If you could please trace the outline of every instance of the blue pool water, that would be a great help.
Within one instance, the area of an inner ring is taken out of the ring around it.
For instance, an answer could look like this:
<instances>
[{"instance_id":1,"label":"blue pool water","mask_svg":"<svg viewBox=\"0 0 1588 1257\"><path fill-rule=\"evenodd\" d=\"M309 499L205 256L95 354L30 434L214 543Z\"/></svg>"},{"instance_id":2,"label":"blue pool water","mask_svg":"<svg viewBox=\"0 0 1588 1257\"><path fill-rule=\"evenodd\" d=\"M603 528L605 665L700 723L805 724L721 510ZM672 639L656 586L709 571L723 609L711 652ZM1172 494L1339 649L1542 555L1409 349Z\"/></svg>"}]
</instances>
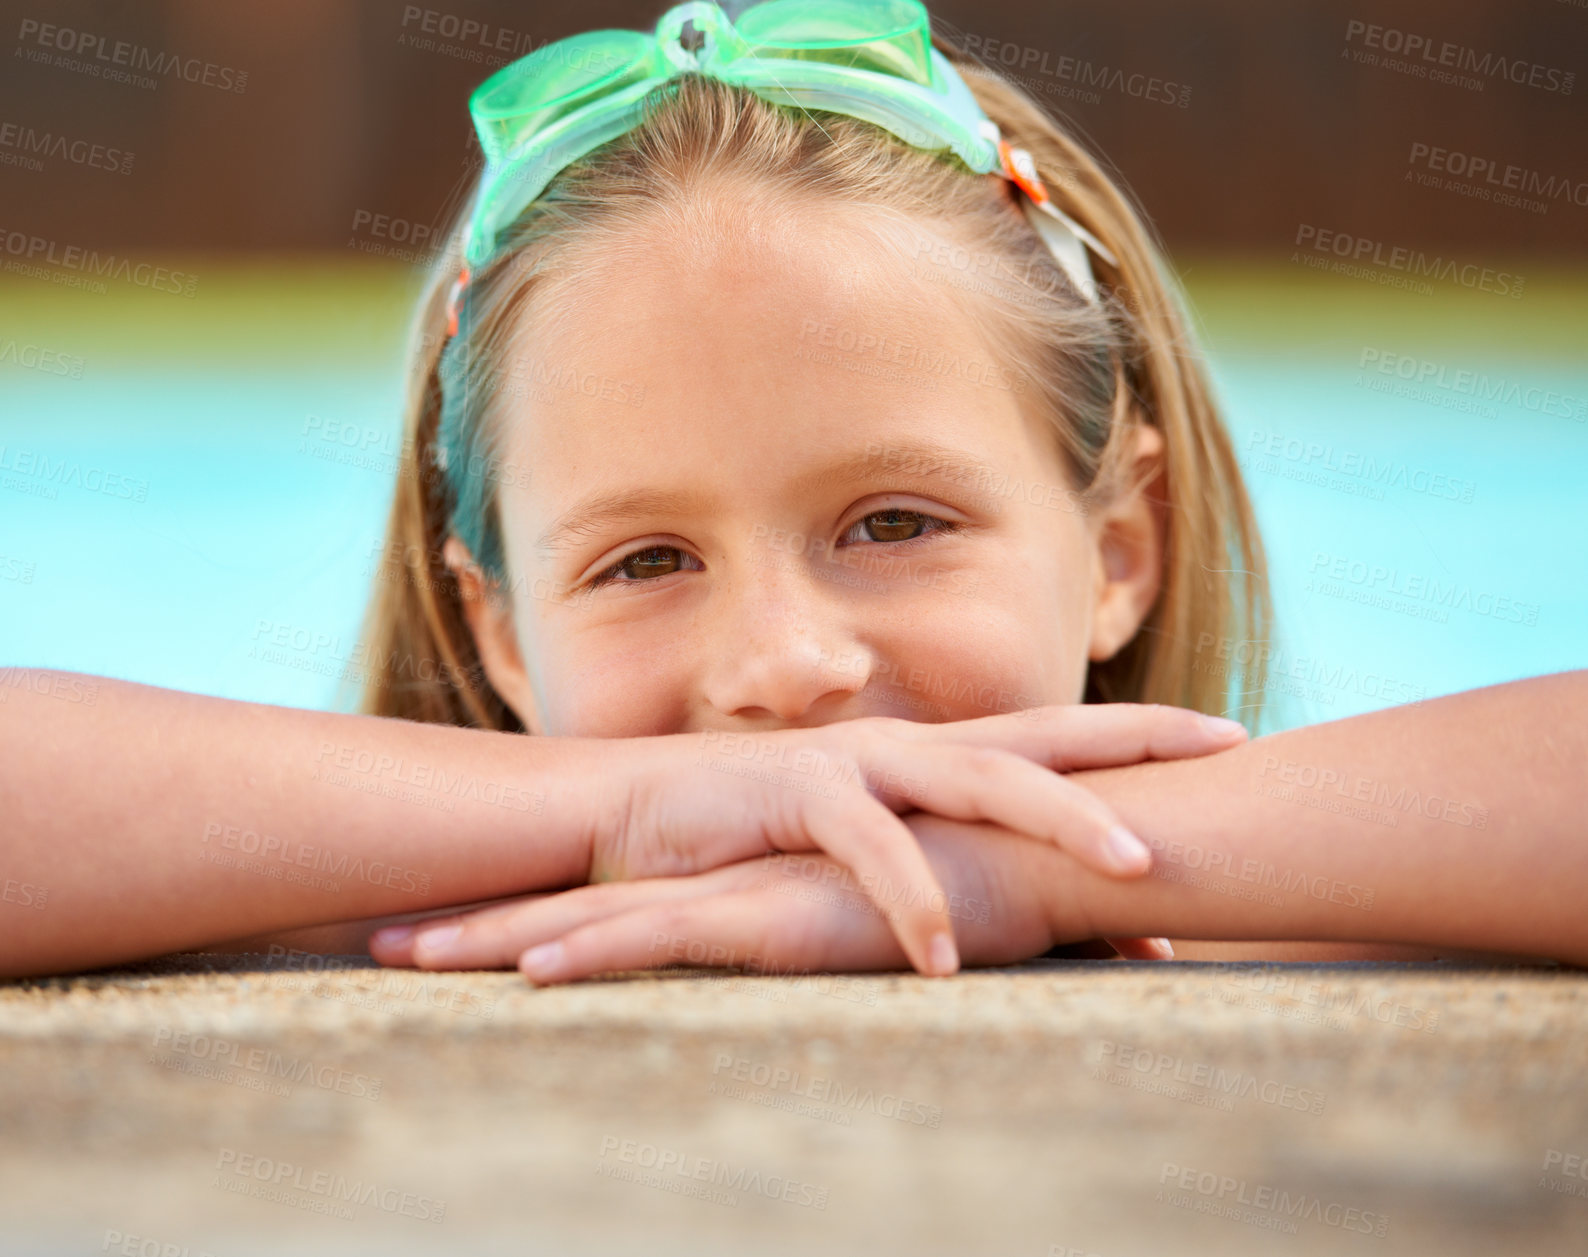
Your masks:
<instances>
[{"instance_id":1,"label":"blue pool water","mask_svg":"<svg viewBox=\"0 0 1588 1257\"><path fill-rule=\"evenodd\" d=\"M342 356L305 353L301 362L206 351L84 354L81 379L0 362L0 663L48 666L251 700L306 707L338 706L339 676L349 670L395 472L401 395L398 360L404 311L374 317L375 350ZM1461 354L1459 366L1535 391L1484 403L1449 385L1413 398L1367 388L1397 381L1360 368L1359 348L1299 351L1225 343L1214 350L1213 369L1269 549L1280 630L1274 693L1289 695L1285 724L1344 716L1403 700L1588 664L1588 506L1588 362ZM14 290L1 304L0 342L28 334ZM77 467L89 485L65 485L37 470L41 459ZM351 424L367 449L360 466L328 431ZM1546 413L1547 393L1577 399L1575 414ZM1368 458L1392 479L1372 479ZM293 646L261 649L283 634ZM70 324L49 334L71 341Z\"/></svg>"}]
</instances>

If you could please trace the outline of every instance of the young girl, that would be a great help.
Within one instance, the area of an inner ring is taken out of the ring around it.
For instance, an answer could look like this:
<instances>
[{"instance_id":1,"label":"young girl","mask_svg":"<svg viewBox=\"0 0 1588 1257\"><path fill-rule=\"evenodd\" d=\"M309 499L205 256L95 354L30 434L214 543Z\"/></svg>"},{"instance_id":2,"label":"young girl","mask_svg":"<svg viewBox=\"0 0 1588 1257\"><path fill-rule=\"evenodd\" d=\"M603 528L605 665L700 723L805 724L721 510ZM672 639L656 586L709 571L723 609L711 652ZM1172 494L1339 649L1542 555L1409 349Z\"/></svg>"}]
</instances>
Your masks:
<instances>
[{"instance_id":1,"label":"young girl","mask_svg":"<svg viewBox=\"0 0 1588 1257\"><path fill-rule=\"evenodd\" d=\"M914 0L820 6L890 34L868 45L812 38L795 57L758 45L769 82L796 82L798 61L916 69L906 103L864 116L771 102L724 71L680 74L662 90L595 35L539 51L534 75L505 71L475 95L475 119L491 162L420 313L406 448L369 635L388 671L370 686L363 716L299 712L107 682L92 713L50 698L62 675L35 673L3 724L6 806L17 833L4 875L44 893L48 911L0 917L6 973L50 972L228 941L365 946L384 962L437 968L518 965L536 982L685 961L788 970L911 966L936 975L1107 936L1127 955L1166 955L1147 935L1173 934L1182 957L1346 958L1476 951L1588 960L1588 856L1570 828L1584 801L1588 672L1533 679L1244 742L1242 728L1194 715L1236 709L1255 725L1264 687L1259 644L1270 636L1262 546L1194 347L1147 231L1096 163L1020 92L933 39ZM550 136L585 103L530 98L554 69L588 85L599 57L608 83L644 90L644 118L569 159ZM696 68L802 2L747 9L735 31L712 5L679 6L643 53ZM437 908L587 884L428 921ZM939 55L957 65L976 107L927 99L957 81ZM1309 945L1307 940L1424 945L1421 950ZM1211 659L1254 659L1232 681Z\"/></svg>"}]
</instances>

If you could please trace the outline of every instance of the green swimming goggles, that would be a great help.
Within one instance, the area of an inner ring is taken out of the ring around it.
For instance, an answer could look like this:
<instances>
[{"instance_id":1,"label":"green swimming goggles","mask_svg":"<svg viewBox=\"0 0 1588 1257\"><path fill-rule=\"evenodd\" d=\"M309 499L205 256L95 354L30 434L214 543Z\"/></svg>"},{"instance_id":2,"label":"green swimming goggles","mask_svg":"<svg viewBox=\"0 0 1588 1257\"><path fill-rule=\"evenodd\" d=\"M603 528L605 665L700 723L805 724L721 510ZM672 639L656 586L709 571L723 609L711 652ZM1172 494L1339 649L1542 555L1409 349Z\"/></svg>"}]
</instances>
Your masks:
<instances>
[{"instance_id":1,"label":"green swimming goggles","mask_svg":"<svg viewBox=\"0 0 1588 1257\"><path fill-rule=\"evenodd\" d=\"M467 227L463 266L449 301L449 335L456 333L458 307L471 273L490 260L500 235L564 168L642 122L650 92L677 76L695 71L747 89L772 103L847 115L875 124L916 148L951 151L975 173L1000 174L1020 186L1027 216L1077 289L1090 300L1098 299L1086 247L1116 266L1115 258L1089 232L1053 206L1028 153L1005 142L950 62L931 45L930 19L920 0L764 0L745 8L735 21L710 0L692 0L667 10L652 31L596 30L548 44L495 73L472 93L469 105L486 163Z\"/></svg>"}]
</instances>

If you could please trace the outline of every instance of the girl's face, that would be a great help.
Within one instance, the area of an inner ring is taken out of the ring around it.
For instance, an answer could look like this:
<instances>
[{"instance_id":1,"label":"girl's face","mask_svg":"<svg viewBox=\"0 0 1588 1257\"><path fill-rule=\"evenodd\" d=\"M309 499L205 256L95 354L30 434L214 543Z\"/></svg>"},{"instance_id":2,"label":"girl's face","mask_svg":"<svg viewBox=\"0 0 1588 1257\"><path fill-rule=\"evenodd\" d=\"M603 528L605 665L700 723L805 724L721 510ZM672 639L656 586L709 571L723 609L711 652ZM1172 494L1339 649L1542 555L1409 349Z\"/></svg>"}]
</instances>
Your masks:
<instances>
[{"instance_id":1,"label":"girl's face","mask_svg":"<svg viewBox=\"0 0 1588 1257\"><path fill-rule=\"evenodd\" d=\"M883 714L921 721L955 720L1081 699L1088 661L1109 658L1132 637L1158 592L1162 519L1138 494L1089 516L1080 512L1047 421L1022 407L1034 386L1000 362L945 270L913 266L847 221L812 212L748 226L743 211L702 223L684 242L658 234L637 244L632 264L584 270L535 299L509 380L501 458L515 473L499 487L508 581L500 599L469 598L479 583L460 541L448 541L448 561L464 582L465 608L491 683L533 733L570 736L638 736L715 729L770 730ZM1148 431L1139 458L1158 458L1158 434Z\"/></svg>"}]
</instances>

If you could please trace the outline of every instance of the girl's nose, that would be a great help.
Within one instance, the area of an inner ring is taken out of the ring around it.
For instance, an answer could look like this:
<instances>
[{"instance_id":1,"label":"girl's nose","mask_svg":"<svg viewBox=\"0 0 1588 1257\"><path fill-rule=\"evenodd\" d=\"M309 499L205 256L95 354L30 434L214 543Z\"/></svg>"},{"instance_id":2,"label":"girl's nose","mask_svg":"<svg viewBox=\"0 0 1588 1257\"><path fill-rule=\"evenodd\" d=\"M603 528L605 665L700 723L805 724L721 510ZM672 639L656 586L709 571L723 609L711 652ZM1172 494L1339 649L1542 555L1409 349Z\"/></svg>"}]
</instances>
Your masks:
<instances>
[{"instance_id":1,"label":"girl's nose","mask_svg":"<svg viewBox=\"0 0 1588 1257\"><path fill-rule=\"evenodd\" d=\"M825 698L834 703L865 688L875 665L874 652L855 634L856 610L845 598L841 587L828 588L806 560L793 559L780 565L748 565L722 587L709 612L711 627L705 644L711 653L704 666L705 700L722 716L754 717L768 713L783 721L798 722Z\"/></svg>"}]
</instances>

